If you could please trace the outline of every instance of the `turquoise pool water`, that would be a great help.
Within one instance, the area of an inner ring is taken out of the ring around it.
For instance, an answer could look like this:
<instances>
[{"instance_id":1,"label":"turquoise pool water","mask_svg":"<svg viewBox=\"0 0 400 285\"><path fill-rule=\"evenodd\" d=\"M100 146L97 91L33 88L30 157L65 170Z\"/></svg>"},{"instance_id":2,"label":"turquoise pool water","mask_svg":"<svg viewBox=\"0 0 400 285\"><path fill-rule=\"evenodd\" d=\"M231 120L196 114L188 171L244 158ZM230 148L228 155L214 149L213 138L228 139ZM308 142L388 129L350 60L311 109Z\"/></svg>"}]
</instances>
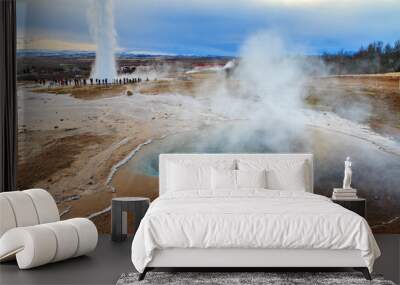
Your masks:
<instances>
[{"instance_id":1,"label":"turquoise pool water","mask_svg":"<svg viewBox=\"0 0 400 285\"><path fill-rule=\"evenodd\" d=\"M358 189L359 196L368 198L368 219L373 224L389 220L400 215L400 167L400 157L383 151L375 145L360 139L350 136L317 129L309 129L296 133L288 134L279 138L272 136L270 140L268 132L251 130L248 134L242 127L240 134L235 128L239 126L233 126L218 128L205 128L201 130L170 135L162 139L157 139L142 148L124 167L128 172L150 176L158 176L158 157L160 153L273 153L306 152L314 154L314 193L330 196L334 187L340 187L343 179L344 161L347 156L351 156L353 163L353 187Z\"/></svg>"}]
</instances>

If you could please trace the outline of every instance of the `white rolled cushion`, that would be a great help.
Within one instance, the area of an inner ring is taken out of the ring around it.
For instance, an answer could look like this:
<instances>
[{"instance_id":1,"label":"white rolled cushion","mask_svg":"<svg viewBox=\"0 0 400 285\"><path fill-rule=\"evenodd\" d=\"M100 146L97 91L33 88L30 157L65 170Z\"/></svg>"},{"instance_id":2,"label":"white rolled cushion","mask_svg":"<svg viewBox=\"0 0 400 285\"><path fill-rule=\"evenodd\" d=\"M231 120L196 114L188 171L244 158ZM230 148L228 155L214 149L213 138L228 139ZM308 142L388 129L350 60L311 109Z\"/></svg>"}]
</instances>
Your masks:
<instances>
[{"instance_id":1,"label":"white rolled cushion","mask_svg":"<svg viewBox=\"0 0 400 285\"><path fill-rule=\"evenodd\" d=\"M57 244L56 237L52 230L42 225L35 225L37 226L22 227L14 228L6 232L0 239L0 260L6 260L14 255L16 255L17 262L20 269L27 269L39 266L51 262L56 253Z\"/></svg>"},{"instance_id":2,"label":"white rolled cushion","mask_svg":"<svg viewBox=\"0 0 400 285\"><path fill-rule=\"evenodd\" d=\"M9 201L14 213L17 227L23 227L28 226L35 225L39 223L37 212L32 200L30 196L22 191L14 191L10 192L4 192L0 194Z\"/></svg>"},{"instance_id":3,"label":"white rolled cushion","mask_svg":"<svg viewBox=\"0 0 400 285\"><path fill-rule=\"evenodd\" d=\"M33 202L36 209L37 215L38 215L39 223L40 224L55 222L60 220L59 216L59 212L56 203L50 193L45 190L41 189L29 189L22 192L29 195Z\"/></svg>"},{"instance_id":4,"label":"white rolled cushion","mask_svg":"<svg viewBox=\"0 0 400 285\"><path fill-rule=\"evenodd\" d=\"M76 218L68 220L51 223L25 227L14 228L6 232L0 239L0 261L4 261L16 257L18 265L20 269L26 269L82 255L94 250L97 244L98 238L97 230L93 222L85 218Z\"/></svg>"},{"instance_id":5,"label":"white rolled cushion","mask_svg":"<svg viewBox=\"0 0 400 285\"><path fill-rule=\"evenodd\" d=\"M78 247L74 255L74 257L82 255L92 251L96 248L98 240L98 235L97 228L91 220L84 218L75 218L63 221L73 226L77 232L78 236Z\"/></svg>"},{"instance_id":6,"label":"white rolled cushion","mask_svg":"<svg viewBox=\"0 0 400 285\"><path fill-rule=\"evenodd\" d=\"M267 172L264 168L264 170L236 170L237 187L238 189L243 188L267 188Z\"/></svg>"},{"instance_id":7,"label":"white rolled cushion","mask_svg":"<svg viewBox=\"0 0 400 285\"><path fill-rule=\"evenodd\" d=\"M305 161L301 160L281 159L273 160L257 159L249 160L240 159L238 162L238 170L260 170L267 169L267 189L279 190L300 191L306 191L308 182L306 178L306 168Z\"/></svg>"},{"instance_id":8,"label":"white rolled cushion","mask_svg":"<svg viewBox=\"0 0 400 285\"><path fill-rule=\"evenodd\" d=\"M214 191L223 190L231 190L231 191L236 189L236 170L224 169L218 169L212 168L211 173L212 188Z\"/></svg>"},{"instance_id":9,"label":"white rolled cushion","mask_svg":"<svg viewBox=\"0 0 400 285\"><path fill-rule=\"evenodd\" d=\"M57 222L45 224L42 225L52 230L56 237L57 245L56 252L51 262L55 262L73 257L76 253L78 249L78 244L79 240L77 231L73 227L71 224L64 221L60 221L62 222Z\"/></svg>"},{"instance_id":10,"label":"white rolled cushion","mask_svg":"<svg viewBox=\"0 0 400 285\"><path fill-rule=\"evenodd\" d=\"M168 171L167 186L169 191L178 191L207 189L211 189L211 167L204 166L184 165L173 163L168 163Z\"/></svg>"},{"instance_id":11,"label":"white rolled cushion","mask_svg":"<svg viewBox=\"0 0 400 285\"><path fill-rule=\"evenodd\" d=\"M0 237L6 232L11 229L16 227L16 222L13 210L8 200L0 194Z\"/></svg>"}]
</instances>

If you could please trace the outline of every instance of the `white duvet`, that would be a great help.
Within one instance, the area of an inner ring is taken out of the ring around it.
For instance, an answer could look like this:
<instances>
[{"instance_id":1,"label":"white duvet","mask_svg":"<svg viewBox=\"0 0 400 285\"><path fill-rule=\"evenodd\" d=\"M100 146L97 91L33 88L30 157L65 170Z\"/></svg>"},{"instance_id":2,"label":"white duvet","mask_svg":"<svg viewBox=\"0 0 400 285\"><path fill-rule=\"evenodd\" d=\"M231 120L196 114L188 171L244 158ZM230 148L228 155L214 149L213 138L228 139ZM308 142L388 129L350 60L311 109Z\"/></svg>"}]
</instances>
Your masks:
<instances>
[{"instance_id":1,"label":"white duvet","mask_svg":"<svg viewBox=\"0 0 400 285\"><path fill-rule=\"evenodd\" d=\"M154 201L142 221L134 238L132 246L132 261L136 269L141 273L151 260L155 249L176 248L244 248L339 249L359 249L367 267L372 271L374 260L381 254L367 222L360 216L332 202L326 197L305 192L249 189L232 192L221 193L217 196L204 193L185 191L177 194L165 194Z\"/></svg>"}]
</instances>

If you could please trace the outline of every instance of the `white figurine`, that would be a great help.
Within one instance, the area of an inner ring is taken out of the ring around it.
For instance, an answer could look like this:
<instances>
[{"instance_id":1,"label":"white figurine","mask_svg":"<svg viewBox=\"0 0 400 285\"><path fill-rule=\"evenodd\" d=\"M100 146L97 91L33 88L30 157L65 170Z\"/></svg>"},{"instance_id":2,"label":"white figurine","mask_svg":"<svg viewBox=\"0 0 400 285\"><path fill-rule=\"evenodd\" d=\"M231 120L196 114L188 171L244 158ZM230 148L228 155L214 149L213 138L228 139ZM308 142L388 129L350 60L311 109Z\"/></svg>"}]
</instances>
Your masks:
<instances>
[{"instance_id":1,"label":"white figurine","mask_svg":"<svg viewBox=\"0 0 400 285\"><path fill-rule=\"evenodd\" d=\"M352 189L351 185L352 175L352 168L351 170L352 163L349 156L348 158L347 156L345 163L344 161L345 167L344 174L343 185L343 189Z\"/></svg>"}]
</instances>

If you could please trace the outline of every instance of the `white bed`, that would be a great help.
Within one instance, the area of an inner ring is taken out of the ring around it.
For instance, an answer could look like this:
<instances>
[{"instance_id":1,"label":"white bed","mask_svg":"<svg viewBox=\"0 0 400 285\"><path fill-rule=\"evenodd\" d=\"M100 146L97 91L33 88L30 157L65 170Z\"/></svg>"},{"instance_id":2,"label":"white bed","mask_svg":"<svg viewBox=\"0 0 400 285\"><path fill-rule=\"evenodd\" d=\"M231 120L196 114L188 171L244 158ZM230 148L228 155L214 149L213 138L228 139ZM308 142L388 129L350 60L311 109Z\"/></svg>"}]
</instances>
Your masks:
<instances>
[{"instance_id":1,"label":"white bed","mask_svg":"<svg viewBox=\"0 0 400 285\"><path fill-rule=\"evenodd\" d=\"M157 267L294 267L354 267L362 270L366 278L370 278L374 260L381 254L367 223L362 217L335 204L325 197L313 194L313 159L311 154L161 154L159 162L159 187L160 197L154 201L140 225L132 245L132 261L137 270L142 273L139 279L143 279L147 270ZM242 177L248 172L250 176L259 169L266 169L267 185L262 188L251 188L257 178L247 181ZM214 181L226 174L235 173L235 189L227 186L218 189ZM203 184L205 170L212 167L211 188ZM190 169L193 165L199 169L194 177L185 169ZM238 188L239 184L246 185L246 188ZM194 187L186 186L193 181ZM217 176L220 168L221 176Z\"/></svg>"}]
</instances>

